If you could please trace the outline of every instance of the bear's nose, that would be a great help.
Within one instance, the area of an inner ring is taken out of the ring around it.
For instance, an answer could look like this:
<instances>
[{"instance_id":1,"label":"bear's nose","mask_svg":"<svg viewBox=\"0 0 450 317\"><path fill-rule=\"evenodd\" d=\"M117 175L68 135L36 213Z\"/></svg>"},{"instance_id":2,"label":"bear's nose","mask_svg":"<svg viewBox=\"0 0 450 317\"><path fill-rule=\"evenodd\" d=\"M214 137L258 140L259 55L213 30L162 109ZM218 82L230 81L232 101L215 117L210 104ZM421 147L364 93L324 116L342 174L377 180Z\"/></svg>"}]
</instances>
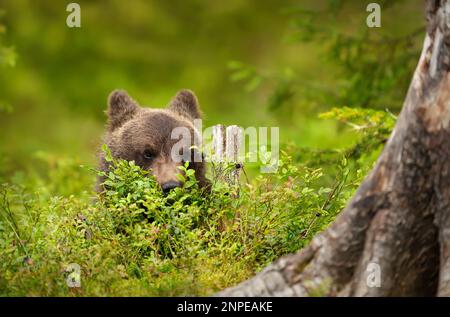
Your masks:
<instances>
[{"instance_id":1,"label":"bear's nose","mask_svg":"<svg viewBox=\"0 0 450 317\"><path fill-rule=\"evenodd\" d=\"M181 182L174 181L170 181L165 183L161 186L164 194L168 194L169 191L177 187L181 187L182 186Z\"/></svg>"}]
</instances>

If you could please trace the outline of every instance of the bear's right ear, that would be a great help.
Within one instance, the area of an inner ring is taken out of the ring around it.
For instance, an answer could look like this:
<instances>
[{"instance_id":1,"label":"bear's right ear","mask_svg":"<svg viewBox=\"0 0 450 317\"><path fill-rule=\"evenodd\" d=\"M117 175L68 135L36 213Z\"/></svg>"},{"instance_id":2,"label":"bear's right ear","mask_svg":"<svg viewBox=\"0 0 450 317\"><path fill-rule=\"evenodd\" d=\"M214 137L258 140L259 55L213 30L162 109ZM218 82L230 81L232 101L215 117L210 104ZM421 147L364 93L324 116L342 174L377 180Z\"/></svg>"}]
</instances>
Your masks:
<instances>
[{"instance_id":1,"label":"bear's right ear","mask_svg":"<svg viewBox=\"0 0 450 317\"><path fill-rule=\"evenodd\" d=\"M177 113L183 116L192 120L201 118L201 114L200 109L197 98L193 92L187 89L184 89L179 91L169 104L168 109Z\"/></svg>"},{"instance_id":2,"label":"bear's right ear","mask_svg":"<svg viewBox=\"0 0 450 317\"><path fill-rule=\"evenodd\" d=\"M127 121L133 117L138 111L139 107L135 101L128 95L126 91L122 90L115 90L108 96L108 108L107 113L109 120L109 128L111 132L123 125Z\"/></svg>"}]
</instances>

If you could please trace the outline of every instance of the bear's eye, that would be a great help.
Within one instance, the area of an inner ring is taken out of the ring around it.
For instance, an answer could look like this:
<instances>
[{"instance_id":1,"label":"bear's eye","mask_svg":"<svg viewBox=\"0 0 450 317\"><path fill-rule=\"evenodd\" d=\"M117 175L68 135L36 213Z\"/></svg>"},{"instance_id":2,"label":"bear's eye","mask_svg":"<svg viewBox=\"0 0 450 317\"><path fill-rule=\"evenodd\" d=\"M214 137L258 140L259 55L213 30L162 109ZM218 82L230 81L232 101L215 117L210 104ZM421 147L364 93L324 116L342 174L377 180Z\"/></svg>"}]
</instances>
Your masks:
<instances>
[{"instance_id":1,"label":"bear's eye","mask_svg":"<svg viewBox=\"0 0 450 317\"><path fill-rule=\"evenodd\" d=\"M151 160L155 157L154 156L153 152L149 150L145 150L143 153L143 158L146 160Z\"/></svg>"}]
</instances>

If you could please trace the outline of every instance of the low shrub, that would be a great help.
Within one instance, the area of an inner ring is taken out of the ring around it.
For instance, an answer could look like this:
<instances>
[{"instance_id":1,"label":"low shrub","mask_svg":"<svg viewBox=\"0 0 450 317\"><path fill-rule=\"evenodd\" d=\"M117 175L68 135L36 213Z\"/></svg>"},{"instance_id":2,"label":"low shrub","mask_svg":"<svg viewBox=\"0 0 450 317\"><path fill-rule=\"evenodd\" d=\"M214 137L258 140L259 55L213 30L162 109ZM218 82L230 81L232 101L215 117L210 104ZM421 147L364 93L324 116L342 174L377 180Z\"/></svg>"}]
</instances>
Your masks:
<instances>
[{"instance_id":1,"label":"low shrub","mask_svg":"<svg viewBox=\"0 0 450 317\"><path fill-rule=\"evenodd\" d=\"M48 175L39 180L35 174L30 180L23 174L16 175L0 186L0 296L159 296L208 295L246 279L280 256L297 251L308 243L314 235L323 230L335 219L374 162L371 153L379 152L381 135L376 124L370 126L372 133L363 133L355 149L363 143L371 148L363 156L359 150L334 151L325 158L315 154L316 162L309 156L303 160L292 156L298 150L287 147L281 154L277 173L259 175L234 187L219 179L212 179L211 191L207 193L197 185L194 172L186 166L180 167L184 185L164 195L153 177L132 162L112 159L107 151L106 155L111 165L110 171L92 173L69 160L50 166ZM82 190L92 186L95 173L103 177L105 190L99 195ZM347 119L353 118L335 110L334 115ZM81 285L73 284L79 272ZM386 120L377 120L385 130Z\"/></svg>"}]
</instances>

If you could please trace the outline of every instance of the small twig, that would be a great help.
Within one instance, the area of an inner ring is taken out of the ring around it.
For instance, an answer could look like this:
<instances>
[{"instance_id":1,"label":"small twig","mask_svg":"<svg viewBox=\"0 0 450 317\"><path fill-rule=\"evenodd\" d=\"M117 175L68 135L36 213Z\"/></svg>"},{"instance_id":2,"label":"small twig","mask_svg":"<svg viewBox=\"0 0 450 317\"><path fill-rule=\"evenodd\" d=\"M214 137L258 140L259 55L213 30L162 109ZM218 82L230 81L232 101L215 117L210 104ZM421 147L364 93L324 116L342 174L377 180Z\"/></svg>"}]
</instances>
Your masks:
<instances>
[{"instance_id":1,"label":"small twig","mask_svg":"<svg viewBox=\"0 0 450 317\"><path fill-rule=\"evenodd\" d=\"M334 186L333 184L333 189L328 195L326 200L322 205L321 210L323 210L327 207L334 196L338 188L344 183L346 178L339 181L340 180L336 180ZM304 238L308 235L314 224L318 218L317 213L316 215L310 222L306 231L302 234L302 238Z\"/></svg>"},{"instance_id":2,"label":"small twig","mask_svg":"<svg viewBox=\"0 0 450 317\"><path fill-rule=\"evenodd\" d=\"M242 170L246 179L246 183L249 184L250 184L250 182L246 172L243 164L242 163L241 168Z\"/></svg>"}]
</instances>

